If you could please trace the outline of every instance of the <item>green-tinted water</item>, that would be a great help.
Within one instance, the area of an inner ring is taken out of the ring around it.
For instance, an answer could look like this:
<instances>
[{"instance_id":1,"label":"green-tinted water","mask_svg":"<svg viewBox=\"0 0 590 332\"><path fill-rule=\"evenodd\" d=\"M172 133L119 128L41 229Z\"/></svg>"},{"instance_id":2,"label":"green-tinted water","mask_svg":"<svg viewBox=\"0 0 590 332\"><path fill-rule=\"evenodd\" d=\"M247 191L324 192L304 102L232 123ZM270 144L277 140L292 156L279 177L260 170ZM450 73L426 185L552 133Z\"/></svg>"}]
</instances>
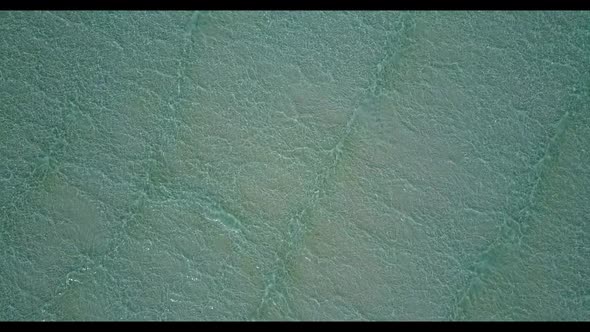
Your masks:
<instances>
[{"instance_id":1,"label":"green-tinted water","mask_svg":"<svg viewBox=\"0 0 590 332\"><path fill-rule=\"evenodd\" d=\"M590 311L590 12L79 12L1 12L0 21L0 320L588 320Z\"/></svg>"}]
</instances>

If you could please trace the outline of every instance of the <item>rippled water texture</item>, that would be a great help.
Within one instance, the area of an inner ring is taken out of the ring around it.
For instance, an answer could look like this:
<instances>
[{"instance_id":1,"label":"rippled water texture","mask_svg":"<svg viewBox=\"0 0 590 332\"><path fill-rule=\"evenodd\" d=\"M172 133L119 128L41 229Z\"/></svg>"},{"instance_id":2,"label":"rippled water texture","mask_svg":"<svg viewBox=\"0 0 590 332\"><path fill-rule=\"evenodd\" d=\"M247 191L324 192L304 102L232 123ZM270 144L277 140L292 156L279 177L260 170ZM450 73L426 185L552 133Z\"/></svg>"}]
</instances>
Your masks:
<instances>
[{"instance_id":1,"label":"rippled water texture","mask_svg":"<svg viewBox=\"0 0 590 332\"><path fill-rule=\"evenodd\" d=\"M1 12L0 21L0 320L588 320L590 311L590 12Z\"/></svg>"}]
</instances>

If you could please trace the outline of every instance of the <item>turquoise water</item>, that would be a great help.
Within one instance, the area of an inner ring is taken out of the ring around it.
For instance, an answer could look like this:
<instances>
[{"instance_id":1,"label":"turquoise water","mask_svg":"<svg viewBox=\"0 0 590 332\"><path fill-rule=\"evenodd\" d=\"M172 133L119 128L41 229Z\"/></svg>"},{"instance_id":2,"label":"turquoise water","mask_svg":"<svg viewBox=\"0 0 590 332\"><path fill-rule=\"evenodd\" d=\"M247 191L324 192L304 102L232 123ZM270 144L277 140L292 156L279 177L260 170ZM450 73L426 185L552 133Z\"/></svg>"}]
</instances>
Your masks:
<instances>
[{"instance_id":1,"label":"turquoise water","mask_svg":"<svg viewBox=\"0 0 590 332\"><path fill-rule=\"evenodd\" d=\"M0 320L588 320L590 312L590 12L1 12L0 23Z\"/></svg>"}]
</instances>

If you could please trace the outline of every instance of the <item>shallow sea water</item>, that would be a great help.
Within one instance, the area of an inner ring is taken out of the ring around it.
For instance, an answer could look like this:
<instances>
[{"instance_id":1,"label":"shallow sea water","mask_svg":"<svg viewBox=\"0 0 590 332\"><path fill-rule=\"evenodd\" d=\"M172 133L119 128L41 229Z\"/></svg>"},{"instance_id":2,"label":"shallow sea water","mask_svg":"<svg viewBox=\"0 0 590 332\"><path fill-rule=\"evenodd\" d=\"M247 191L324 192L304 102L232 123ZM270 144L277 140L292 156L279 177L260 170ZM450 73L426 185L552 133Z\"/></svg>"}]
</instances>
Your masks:
<instances>
[{"instance_id":1,"label":"shallow sea water","mask_svg":"<svg viewBox=\"0 0 590 332\"><path fill-rule=\"evenodd\" d=\"M0 12L0 320L589 320L590 308L590 12Z\"/></svg>"}]
</instances>

